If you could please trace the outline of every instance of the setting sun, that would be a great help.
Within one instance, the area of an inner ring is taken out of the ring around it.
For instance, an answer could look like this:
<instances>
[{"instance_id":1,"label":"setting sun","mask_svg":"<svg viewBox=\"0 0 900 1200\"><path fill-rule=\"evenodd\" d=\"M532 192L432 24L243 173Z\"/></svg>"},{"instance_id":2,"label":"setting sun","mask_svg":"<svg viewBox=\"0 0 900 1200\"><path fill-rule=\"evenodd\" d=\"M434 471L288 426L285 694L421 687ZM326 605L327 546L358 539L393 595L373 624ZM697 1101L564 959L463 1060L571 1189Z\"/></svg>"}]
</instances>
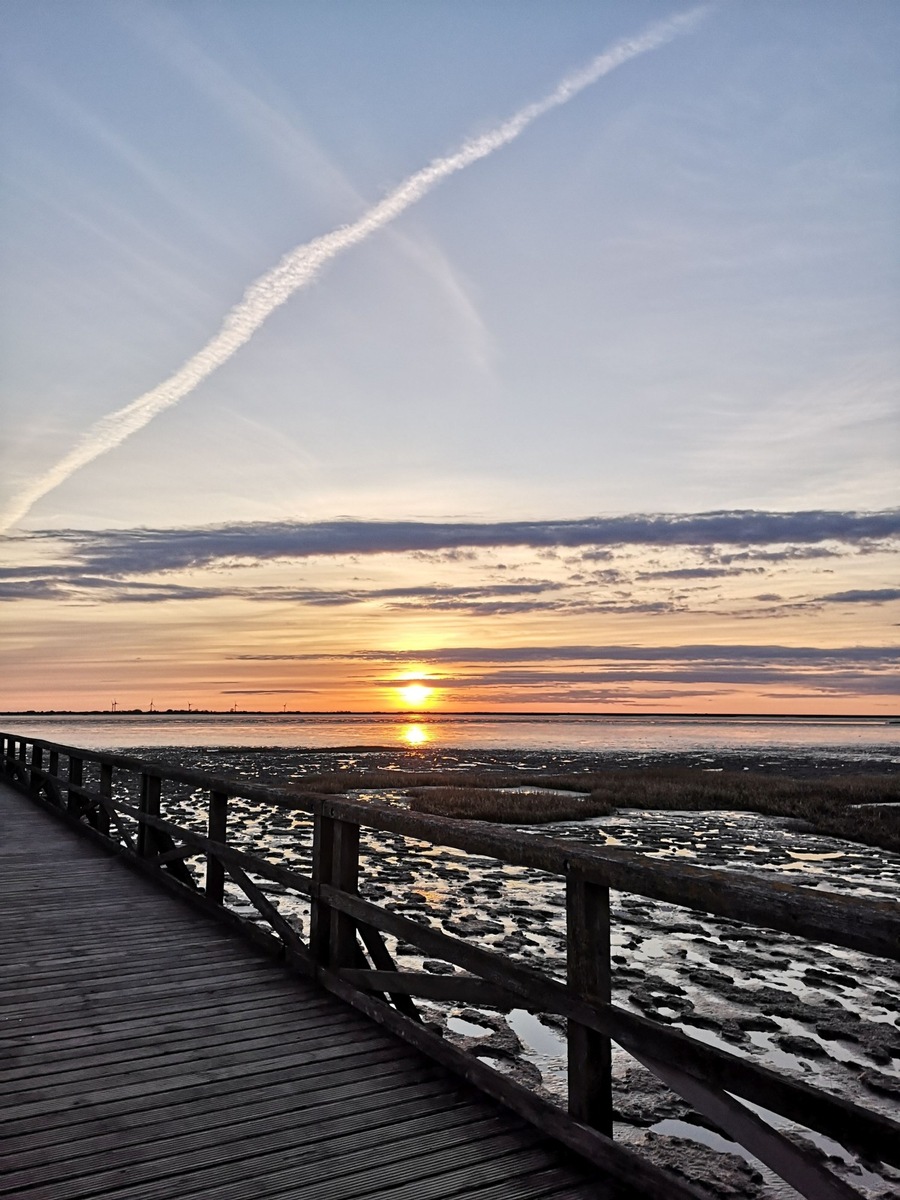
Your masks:
<instances>
[{"instance_id":1,"label":"setting sun","mask_svg":"<svg viewBox=\"0 0 900 1200\"><path fill-rule=\"evenodd\" d=\"M405 705L409 708L418 708L426 704L432 693L433 689L421 683L411 682L400 688L399 692Z\"/></svg>"}]
</instances>

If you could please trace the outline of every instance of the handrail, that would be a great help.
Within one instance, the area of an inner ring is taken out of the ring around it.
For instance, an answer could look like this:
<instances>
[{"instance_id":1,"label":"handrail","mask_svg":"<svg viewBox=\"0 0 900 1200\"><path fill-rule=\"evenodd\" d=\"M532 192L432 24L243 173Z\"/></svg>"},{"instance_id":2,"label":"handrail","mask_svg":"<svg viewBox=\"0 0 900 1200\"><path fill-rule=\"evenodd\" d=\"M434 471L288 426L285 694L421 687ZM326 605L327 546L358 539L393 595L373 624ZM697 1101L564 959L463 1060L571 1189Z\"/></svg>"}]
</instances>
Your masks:
<instances>
[{"instance_id":1,"label":"handrail","mask_svg":"<svg viewBox=\"0 0 900 1200\"><path fill-rule=\"evenodd\" d=\"M895 903L828 892L777 879L761 879L743 872L652 861L638 851L612 847L600 848L534 834L525 834L481 821L469 821L404 811L372 801L361 802L257 784L104 751L88 751L60 743L28 738L29 746L184 783L216 793L303 811L372 828L563 876L572 870L582 871L596 884L813 940L900 961L900 911ZM20 736L0 732L2 739Z\"/></svg>"},{"instance_id":2,"label":"handrail","mask_svg":"<svg viewBox=\"0 0 900 1200\"><path fill-rule=\"evenodd\" d=\"M804 1195L817 1200L841 1200L858 1195L809 1153L778 1133L733 1097L740 1097L833 1138L867 1156L900 1166L900 1126L880 1115L614 1005L611 998L609 889L627 892L900 961L900 913L893 903L840 895L736 872L650 862L636 851L593 847L490 825L404 811L384 805L263 786L109 752L93 751L7 732L0 734L0 770L15 785L158 879L275 950L292 968L309 975L472 1080L610 1171L641 1174L645 1194L671 1200L695 1191L637 1167L633 1155L612 1154L611 1039L623 1047L734 1139L741 1142ZM567 980L563 981L399 914L359 896L360 830L366 827L561 876L567 893ZM475 1002L507 1010L519 1006L566 1017L568 1022L569 1118L482 1063L470 1058L423 1027L413 997ZM227 803L236 798L307 812L314 820L311 876L228 844ZM189 784L209 797L205 836L163 816L163 782ZM399 970L381 934L402 939L463 969L463 974L437 975ZM311 901L311 930L307 941L252 877L292 889ZM272 931L268 933L225 908L225 878L240 889ZM140 780L139 804L113 798L115 771L129 772ZM203 893L185 859L204 855L207 866ZM99 764L99 787L85 786L84 763ZM68 759L66 775L60 775L60 757Z\"/></svg>"}]
</instances>

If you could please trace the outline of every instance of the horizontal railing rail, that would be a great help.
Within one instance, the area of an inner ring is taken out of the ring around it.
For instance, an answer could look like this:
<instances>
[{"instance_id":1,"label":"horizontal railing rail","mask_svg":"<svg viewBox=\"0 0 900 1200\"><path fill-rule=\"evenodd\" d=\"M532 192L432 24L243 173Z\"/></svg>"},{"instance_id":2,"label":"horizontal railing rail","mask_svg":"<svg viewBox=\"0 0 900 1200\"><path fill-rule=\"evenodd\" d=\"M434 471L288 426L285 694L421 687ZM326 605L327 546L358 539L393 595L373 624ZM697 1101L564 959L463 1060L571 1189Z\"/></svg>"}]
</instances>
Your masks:
<instances>
[{"instance_id":1,"label":"horizontal railing rail","mask_svg":"<svg viewBox=\"0 0 900 1200\"><path fill-rule=\"evenodd\" d=\"M885 958L900 960L900 912L894 903L832 893L742 873L652 862L636 851L591 847L487 824L419 814L377 803L269 787L136 758L3 733L0 762L7 779L128 860L244 932L269 950L468 1078L585 1156L651 1197L695 1196L695 1189L664 1175L638 1156L613 1142L612 1041L642 1063L727 1136L742 1145L810 1200L845 1200L858 1194L809 1151L760 1118L743 1100L827 1136L868 1159L900 1166L900 1126L884 1116L613 1004L610 950L610 889ZM360 835L366 831L385 833L559 876L566 887L567 960L565 981L413 919L360 895ZM553 1107L511 1079L441 1039L423 1024L415 998L482 1005L506 1011L518 1007L567 1019L568 1113ZM309 874L229 844L228 811L232 799L297 810L310 816L314 833ZM203 834L163 815L163 783L188 785L206 797ZM462 970L444 975L399 969L384 937L397 939ZM266 883L297 893L311 904L308 938L266 892ZM228 909L226 884L236 888L258 915L254 922ZM123 771L132 782L133 800L113 796ZM206 863L203 886L186 861L199 856ZM85 784L85 764L91 764L97 782Z\"/></svg>"}]
</instances>

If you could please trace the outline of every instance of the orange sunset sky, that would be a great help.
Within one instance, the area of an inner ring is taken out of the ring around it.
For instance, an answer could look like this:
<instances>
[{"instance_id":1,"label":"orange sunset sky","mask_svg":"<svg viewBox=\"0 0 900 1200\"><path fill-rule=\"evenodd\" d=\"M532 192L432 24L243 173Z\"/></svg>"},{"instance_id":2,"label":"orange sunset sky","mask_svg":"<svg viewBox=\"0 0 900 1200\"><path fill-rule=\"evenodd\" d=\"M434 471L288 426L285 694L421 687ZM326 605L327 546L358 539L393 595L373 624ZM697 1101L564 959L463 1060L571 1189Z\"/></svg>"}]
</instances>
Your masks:
<instances>
[{"instance_id":1,"label":"orange sunset sky","mask_svg":"<svg viewBox=\"0 0 900 1200\"><path fill-rule=\"evenodd\" d=\"M897 72L900 5L819 0L712 6L689 14L666 0L504 3L279 4L32 3L4 6L0 331L3 339L0 546L2 709L387 710L896 714L900 688L898 246Z\"/></svg>"}]
</instances>

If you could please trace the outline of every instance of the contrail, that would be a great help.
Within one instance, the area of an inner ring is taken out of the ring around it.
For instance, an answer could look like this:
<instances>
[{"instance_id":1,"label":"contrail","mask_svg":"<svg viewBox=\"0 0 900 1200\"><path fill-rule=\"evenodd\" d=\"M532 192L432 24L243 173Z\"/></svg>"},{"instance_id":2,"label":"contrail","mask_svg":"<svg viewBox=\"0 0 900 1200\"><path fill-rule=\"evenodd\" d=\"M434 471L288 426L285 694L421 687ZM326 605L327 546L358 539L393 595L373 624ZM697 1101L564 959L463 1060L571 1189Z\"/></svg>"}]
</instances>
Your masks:
<instances>
[{"instance_id":1,"label":"contrail","mask_svg":"<svg viewBox=\"0 0 900 1200\"><path fill-rule=\"evenodd\" d=\"M453 154L435 159L403 182L356 221L290 250L274 268L250 285L239 302L227 314L218 333L171 376L130 403L95 422L63 458L23 489L0 516L0 534L15 526L39 499L68 479L74 472L122 443L165 410L178 403L243 346L274 311L300 289L314 281L326 263L390 223L449 176L464 169L519 137L537 118L566 103L602 77L629 60L661 46L693 27L709 8L704 5L654 25L641 34L617 42L584 67L566 76L550 94L524 107L493 130L464 142Z\"/></svg>"}]
</instances>

